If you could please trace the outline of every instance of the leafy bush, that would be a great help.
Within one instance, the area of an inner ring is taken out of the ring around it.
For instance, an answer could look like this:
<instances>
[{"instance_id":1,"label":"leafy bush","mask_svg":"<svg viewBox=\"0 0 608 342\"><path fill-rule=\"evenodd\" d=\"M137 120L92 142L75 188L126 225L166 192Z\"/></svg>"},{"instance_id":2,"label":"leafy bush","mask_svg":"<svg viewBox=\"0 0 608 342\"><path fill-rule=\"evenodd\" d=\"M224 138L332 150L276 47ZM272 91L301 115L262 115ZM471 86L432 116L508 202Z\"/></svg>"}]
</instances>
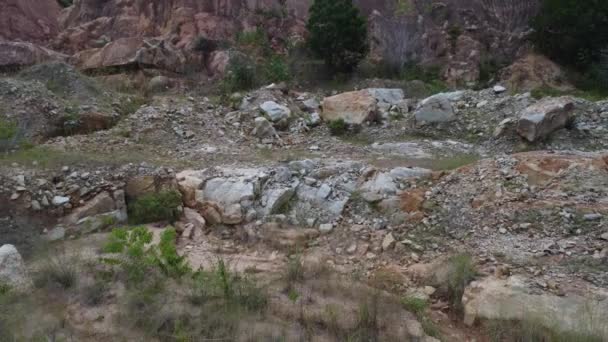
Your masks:
<instances>
[{"instance_id":1,"label":"leafy bush","mask_svg":"<svg viewBox=\"0 0 608 342\"><path fill-rule=\"evenodd\" d=\"M191 270L186 258L186 257L178 255L175 242L177 235L175 229L170 228L161 233L160 241L157 249L152 249L155 263L167 277L179 278L191 272Z\"/></svg>"},{"instance_id":2,"label":"leafy bush","mask_svg":"<svg viewBox=\"0 0 608 342\"><path fill-rule=\"evenodd\" d=\"M600 57L600 51L608 46L608 2L604 0L589 0L585 1L575 0L543 0L541 9L533 20L532 25L535 31L532 37L534 44L544 53L556 61L585 70L593 63L598 61Z\"/></svg>"},{"instance_id":3,"label":"leafy bush","mask_svg":"<svg viewBox=\"0 0 608 342\"><path fill-rule=\"evenodd\" d=\"M462 296L467 285L477 276L477 272L471 256L467 254L460 254L453 257L449 260L449 269L447 285L448 287L448 298L451 302L454 308L460 311L462 308Z\"/></svg>"},{"instance_id":4,"label":"leafy bush","mask_svg":"<svg viewBox=\"0 0 608 342\"><path fill-rule=\"evenodd\" d=\"M256 286L254 282L238 273L230 271L228 264L223 259L219 259L214 267L211 271L206 271L200 270L194 274L194 288L191 297L191 301L195 303L201 304L213 301L222 300L224 306L230 306L234 309L242 308L251 311L259 311L264 309L267 305L267 298L265 292L260 288Z\"/></svg>"},{"instance_id":5,"label":"leafy bush","mask_svg":"<svg viewBox=\"0 0 608 342\"><path fill-rule=\"evenodd\" d=\"M5 120L4 120L0 118L0 140L6 140L11 139L16 135L17 131L17 125L13 122Z\"/></svg>"},{"instance_id":6,"label":"leafy bush","mask_svg":"<svg viewBox=\"0 0 608 342\"><path fill-rule=\"evenodd\" d=\"M123 228L115 228L110 235L109 239L103 249L105 253L116 254L120 255L117 257L102 259L107 263L121 266L125 274L128 281L135 284L142 282L150 270L156 269L161 271L163 275L173 278L178 279L185 275L189 274L191 270L185 257L179 255L175 246L176 233L174 228L169 228L163 231L160 237L160 241L158 245L149 245L152 241L152 233L145 227L136 227L130 230Z\"/></svg>"},{"instance_id":7,"label":"leafy bush","mask_svg":"<svg viewBox=\"0 0 608 342\"><path fill-rule=\"evenodd\" d=\"M342 119L340 119L329 122L328 125L330 132L332 135L336 135L338 136L343 135L347 132L348 128L348 124Z\"/></svg>"},{"instance_id":8,"label":"leafy bush","mask_svg":"<svg viewBox=\"0 0 608 342\"><path fill-rule=\"evenodd\" d=\"M322 58L329 67L338 72L352 72L367 53L369 48L367 42L367 25L365 20L360 14L358 9L353 5L352 0L315 0L310 8L307 28L310 34L308 42L311 49L318 57Z\"/></svg>"},{"instance_id":9,"label":"leafy bush","mask_svg":"<svg viewBox=\"0 0 608 342\"><path fill-rule=\"evenodd\" d=\"M129 220L135 224L140 224L161 221L168 221L172 223L178 218L179 214L178 208L182 205L181 194L173 190L144 195L139 198L130 206Z\"/></svg>"},{"instance_id":10,"label":"leafy bush","mask_svg":"<svg viewBox=\"0 0 608 342\"><path fill-rule=\"evenodd\" d=\"M264 74L266 81L271 82L276 82L289 81L291 77L289 67L285 61L285 59L282 55L274 54L268 58L268 60L264 64Z\"/></svg>"},{"instance_id":11,"label":"leafy bush","mask_svg":"<svg viewBox=\"0 0 608 342\"><path fill-rule=\"evenodd\" d=\"M240 53L233 53L230 59L230 61L227 67L226 73L220 85L223 94L229 94L237 91L250 89L255 87L257 83L257 71L255 66L255 62L248 57Z\"/></svg>"},{"instance_id":12,"label":"leafy bush","mask_svg":"<svg viewBox=\"0 0 608 342\"><path fill-rule=\"evenodd\" d=\"M416 297L407 297L403 298L402 303L406 310L410 311L418 317L422 315L423 315L428 306L428 302L424 299Z\"/></svg>"},{"instance_id":13,"label":"leafy bush","mask_svg":"<svg viewBox=\"0 0 608 342\"><path fill-rule=\"evenodd\" d=\"M116 254L120 254L120 256L113 258L107 258L101 259L105 262L112 265L120 265L128 283L136 284L143 281L148 270L153 262L146 246L152 241L152 234L146 227L136 227L130 230L123 228L117 228L113 229L103 250L105 253Z\"/></svg>"}]
</instances>

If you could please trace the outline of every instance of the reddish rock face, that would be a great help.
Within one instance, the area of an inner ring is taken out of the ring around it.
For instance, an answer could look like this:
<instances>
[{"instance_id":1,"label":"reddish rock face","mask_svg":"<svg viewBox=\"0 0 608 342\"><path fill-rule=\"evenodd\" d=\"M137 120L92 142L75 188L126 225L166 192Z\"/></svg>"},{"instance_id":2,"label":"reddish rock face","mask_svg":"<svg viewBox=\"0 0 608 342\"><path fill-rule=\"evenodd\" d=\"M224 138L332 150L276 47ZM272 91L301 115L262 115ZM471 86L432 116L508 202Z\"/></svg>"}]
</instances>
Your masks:
<instances>
[{"instance_id":1,"label":"reddish rock face","mask_svg":"<svg viewBox=\"0 0 608 342\"><path fill-rule=\"evenodd\" d=\"M57 20L61 9L56 0L2 0L0 3L0 40L13 41L18 40L39 43L43 43L55 37L59 30L59 26Z\"/></svg>"}]
</instances>

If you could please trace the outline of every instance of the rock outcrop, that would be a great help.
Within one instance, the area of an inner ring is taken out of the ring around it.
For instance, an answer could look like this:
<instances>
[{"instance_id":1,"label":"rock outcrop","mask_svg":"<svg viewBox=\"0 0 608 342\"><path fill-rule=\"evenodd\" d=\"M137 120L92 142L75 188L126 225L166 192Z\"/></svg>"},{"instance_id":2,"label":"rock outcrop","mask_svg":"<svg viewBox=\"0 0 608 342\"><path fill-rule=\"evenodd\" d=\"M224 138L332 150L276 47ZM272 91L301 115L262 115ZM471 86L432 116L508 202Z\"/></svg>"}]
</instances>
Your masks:
<instances>
[{"instance_id":1,"label":"rock outcrop","mask_svg":"<svg viewBox=\"0 0 608 342\"><path fill-rule=\"evenodd\" d=\"M45 43L54 38L58 33L60 29L57 19L61 9L57 1L53 0L5 0L0 3L0 41L23 41L37 43Z\"/></svg>"},{"instance_id":2,"label":"rock outcrop","mask_svg":"<svg viewBox=\"0 0 608 342\"><path fill-rule=\"evenodd\" d=\"M49 61L65 61L67 56L32 43L24 42L0 42L0 69L5 68L17 68L42 63Z\"/></svg>"},{"instance_id":3,"label":"rock outcrop","mask_svg":"<svg viewBox=\"0 0 608 342\"><path fill-rule=\"evenodd\" d=\"M505 280L492 277L471 283L465 292L462 300L465 312L464 324L473 325L478 319L533 322L546 328L563 332L575 332L583 335L600 336L608 340L608 329L605 325L605 318L608 314L608 299L598 293L595 297L591 294L587 297L576 296L560 297L553 294L539 293L529 286L523 277L512 276Z\"/></svg>"},{"instance_id":4,"label":"rock outcrop","mask_svg":"<svg viewBox=\"0 0 608 342\"><path fill-rule=\"evenodd\" d=\"M534 142L539 140L546 139L550 134L559 129L564 128L572 122L572 112L574 108L573 98L567 97L561 97L559 98L546 98L527 108L523 111L517 125L517 132L523 137L530 142Z\"/></svg>"}]
</instances>

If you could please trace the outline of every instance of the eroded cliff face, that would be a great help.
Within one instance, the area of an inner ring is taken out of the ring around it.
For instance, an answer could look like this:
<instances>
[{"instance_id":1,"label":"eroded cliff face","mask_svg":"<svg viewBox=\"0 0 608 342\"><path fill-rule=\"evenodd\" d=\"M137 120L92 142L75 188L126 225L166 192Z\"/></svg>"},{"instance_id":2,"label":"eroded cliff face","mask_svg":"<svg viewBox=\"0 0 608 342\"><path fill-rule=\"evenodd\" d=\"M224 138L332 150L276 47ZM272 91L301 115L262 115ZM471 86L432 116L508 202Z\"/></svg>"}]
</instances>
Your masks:
<instances>
[{"instance_id":1,"label":"eroded cliff face","mask_svg":"<svg viewBox=\"0 0 608 342\"><path fill-rule=\"evenodd\" d=\"M0 41L5 40L19 40L39 43L44 42L56 36L59 29L57 18L60 11L60 7L56 1L48 0L2 0L0 3Z\"/></svg>"},{"instance_id":2,"label":"eroded cliff face","mask_svg":"<svg viewBox=\"0 0 608 342\"><path fill-rule=\"evenodd\" d=\"M373 48L372 56L392 65L400 65L410 62L428 64L443 64L443 76L454 83L474 81L480 77L479 65L484 62L503 63L511 61L526 48L526 38L529 33L529 23L538 11L539 0L446 0L442 1L404 0L385 1L382 8L373 6L372 1L360 0L360 7L370 11L370 29Z\"/></svg>"},{"instance_id":3,"label":"eroded cliff face","mask_svg":"<svg viewBox=\"0 0 608 342\"><path fill-rule=\"evenodd\" d=\"M305 24L311 0L80 0L59 15L55 0L27 1L9 0L0 16L0 37L9 40L23 39L39 42L53 38L51 45L54 49L81 56L98 55L99 49L109 50L108 44L118 41L122 50L127 45L135 53L145 38L159 38L186 55L179 60L201 62L189 52L195 40L200 37L216 40L231 40L240 32L262 27L277 46L291 39L305 35ZM437 64L442 65L443 76L453 83L469 83L480 79L480 65L486 62L509 63L525 48L529 20L537 13L539 0L449 0L438 1L417 0L354 0L369 21L372 51L370 58L396 67L408 63ZM76 63L96 67L94 63L77 58ZM133 54L126 53L126 62L133 60ZM102 51L114 55L113 51Z\"/></svg>"}]
</instances>

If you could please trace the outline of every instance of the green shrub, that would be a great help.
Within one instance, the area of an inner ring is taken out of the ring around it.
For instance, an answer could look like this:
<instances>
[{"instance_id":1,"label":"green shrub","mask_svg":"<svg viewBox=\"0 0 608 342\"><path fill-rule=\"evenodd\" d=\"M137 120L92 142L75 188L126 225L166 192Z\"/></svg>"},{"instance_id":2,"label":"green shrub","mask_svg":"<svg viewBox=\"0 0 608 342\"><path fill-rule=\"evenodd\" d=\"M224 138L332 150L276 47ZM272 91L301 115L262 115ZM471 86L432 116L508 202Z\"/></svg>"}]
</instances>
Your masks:
<instances>
[{"instance_id":1,"label":"green shrub","mask_svg":"<svg viewBox=\"0 0 608 342\"><path fill-rule=\"evenodd\" d=\"M11 290L11 286L2 282L0 282L0 298L3 296L7 295Z\"/></svg>"},{"instance_id":2,"label":"green shrub","mask_svg":"<svg viewBox=\"0 0 608 342\"><path fill-rule=\"evenodd\" d=\"M14 138L17 133L17 125L13 122L5 120L4 120L0 118L0 140L6 140Z\"/></svg>"},{"instance_id":3,"label":"green shrub","mask_svg":"<svg viewBox=\"0 0 608 342\"><path fill-rule=\"evenodd\" d=\"M462 310L462 296L467 285L478 275L471 255L467 254L460 254L450 258L449 263L447 286L448 291L447 295L454 308L458 311Z\"/></svg>"},{"instance_id":4,"label":"green shrub","mask_svg":"<svg viewBox=\"0 0 608 342\"><path fill-rule=\"evenodd\" d=\"M181 195L178 191L170 190L145 195L135 200L133 204L129 206L129 220L134 224L139 224L163 221L173 222L178 218L179 214L178 208L182 205Z\"/></svg>"},{"instance_id":5,"label":"green shrub","mask_svg":"<svg viewBox=\"0 0 608 342\"><path fill-rule=\"evenodd\" d=\"M220 88L223 94L227 95L240 90L248 90L254 88L257 83L257 72L255 62L248 57L240 53L235 53L231 58L224 77L220 85Z\"/></svg>"},{"instance_id":6,"label":"green shrub","mask_svg":"<svg viewBox=\"0 0 608 342\"><path fill-rule=\"evenodd\" d=\"M353 71L368 52L369 48L367 42L367 25L365 20L360 14L358 9L353 5L352 0L315 0L310 8L307 28L310 33L308 43L311 49L318 57L322 58L329 67L336 71L349 73Z\"/></svg>"},{"instance_id":7,"label":"green shrub","mask_svg":"<svg viewBox=\"0 0 608 342\"><path fill-rule=\"evenodd\" d=\"M177 234L174 228L168 228L161 235L159 244L157 249L151 249L154 253L154 260L156 264L162 271L166 275L175 278L179 278L192 272L185 256L181 256L177 253L176 242Z\"/></svg>"},{"instance_id":8,"label":"green shrub","mask_svg":"<svg viewBox=\"0 0 608 342\"><path fill-rule=\"evenodd\" d=\"M62 255L58 256L52 257L47 261L34 273L33 280L34 284L37 288L52 287L58 287L66 290L72 288L77 284L79 277L79 271L77 267L76 260L72 260Z\"/></svg>"},{"instance_id":9,"label":"green shrub","mask_svg":"<svg viewBox=\"0 0 608 342\"><path fill-rule=\"evenodd\" d=\"M224 306L228 306L235 310L244 309L248 311L260 311L266 308L267 304L267 297L265 291L248 278L230 270L227 264L223 259L219 259L213 269L209 271L200 270L195 273L194 278L194 287L190 298L193 303L201 304L213 301L221 300Z\"/></svg>"},{"instance_id":10,"label":"green shrub","mask_svg":"<svg viewBox=\"0 0 608 342\"><path fill-rule=\"evenodd\" d=\"M135 284L142 282L146 276L152 269L157 269L165 276L178 279L190 273L191 270L186 258L177 254L176 241L176 232L174 228L168 228L164 230L160 237L160 242L156 245L149 245L152 241L152 233L145 227L136 227L129 230L122 228L115 228L111 233L106 244L103 249L105 253L116 254L120 254L116 257L112 257L103 259L106 263L113 265L120 265L125 274L128 281Z\"/></svg>"},{"instance_id":11,"label":"green shrub","mask_svg":"<svg viewBox=\"0 0 608 342\"><path fill-rule=\"evenodd\" d=\"M104 253L116 254L120 254L116 257L109 257L101 260L111 265L120 265L127 281L132 284L136 284L143 281L154 260L149 254L147 245L152 242L152 234L146 227L136 227L129 230L122 228L117 228L113 229L103 249Z\"/></svg>"},{"instance_id":12,"label":"green shrub","mask_svg":"<svg viewBox=\"0 0 608 342\"><path fill-rule=\"evenodd\" d=\"M416 297L406 297L402 299L402 303L406 310L410 311L418 317L422 316L428 307L428 302L424 299Z\"/></svg>"},{"instance_id":13,"label":"green shrub","mask_svg":"<svg viewBox=\"0 0 608 342\"><path fill-rule=\"evenodd\" d=\"M268 83L272 82L276 82L289 81L291 77L289 67L286 62L284 57L278 54L274 54L265 61L263 67L264 71L265 79Z\"/></svg>"},{"instance_id":14,"label":"green shrub","mask_svg":"<svg viewBox=\"0 0 608 342\"><path fill-rule=\"evenodd\" d=\"M534 31L532 39L536 47L551 58L559 62L582 69L586 69L593 63L599 61L601 49L608 47L608 2L604 0L589 0L585 1L575 0L543 0L541 8L537 16L533 19L532 24Z\"/></svg>"},{"instance_id":15,"label":"green shrub","mask_svg":"<svg viewBox=\"0 0 608 342\"><path fill-rule=\"evenodd\" d=\"M339 120L330 121L328 124L329 129L331 134L333 135L337 135L338 136L343 135L347 132L348 128L348 124L342 119L337 119Z\"/></svg>"}]
</instances>

